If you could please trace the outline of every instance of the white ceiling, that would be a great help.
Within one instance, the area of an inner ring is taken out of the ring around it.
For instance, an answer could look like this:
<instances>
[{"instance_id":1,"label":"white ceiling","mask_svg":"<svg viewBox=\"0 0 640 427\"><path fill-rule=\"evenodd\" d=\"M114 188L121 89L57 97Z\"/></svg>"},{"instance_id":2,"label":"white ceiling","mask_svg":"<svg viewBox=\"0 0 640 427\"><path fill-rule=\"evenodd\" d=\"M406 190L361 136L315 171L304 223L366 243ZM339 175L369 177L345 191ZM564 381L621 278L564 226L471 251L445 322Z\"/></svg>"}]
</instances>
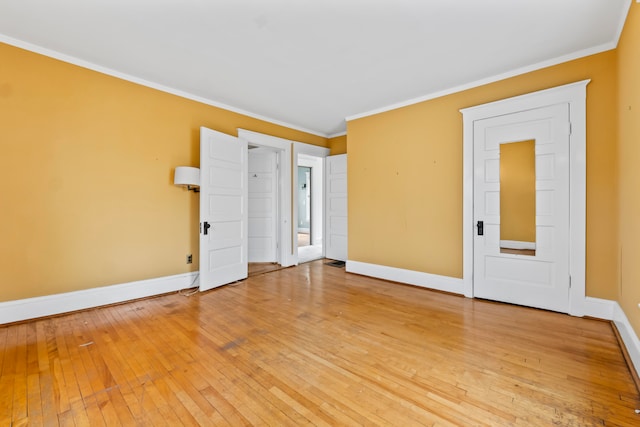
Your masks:
<instances>
[{"instance_id":1,"label":"white ceiling","mask_svg":"<svg viewBox=\"0 0 640 427\"><path fill-rule=\"evenodd\" d=\"M0 0L0 41L37 51L189 97L325 136L345 131L345 117L351 117L494 80L615 47L631 0L55 0Z\"/></svg>"}]
</instances>

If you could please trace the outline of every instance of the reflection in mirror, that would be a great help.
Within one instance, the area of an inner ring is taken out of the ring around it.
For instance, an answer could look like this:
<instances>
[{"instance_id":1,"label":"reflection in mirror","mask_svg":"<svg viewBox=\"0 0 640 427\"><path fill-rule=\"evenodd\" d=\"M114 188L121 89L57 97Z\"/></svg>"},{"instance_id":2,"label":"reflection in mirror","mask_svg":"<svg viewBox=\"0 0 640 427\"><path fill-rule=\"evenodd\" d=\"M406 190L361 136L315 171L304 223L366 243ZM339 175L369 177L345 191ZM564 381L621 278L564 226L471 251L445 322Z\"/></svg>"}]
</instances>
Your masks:
<instances>
[{"instance_id":1,"label":"reflection in mirror","mask_svg":"<svg viewBox=\"0 0 640 427\"><path fill-rule=\"evenodd\" d=\"M535 157L535 140L500 144L500 253L534 256L536 251L536 196Z\"/></svg>"}]
</instances>

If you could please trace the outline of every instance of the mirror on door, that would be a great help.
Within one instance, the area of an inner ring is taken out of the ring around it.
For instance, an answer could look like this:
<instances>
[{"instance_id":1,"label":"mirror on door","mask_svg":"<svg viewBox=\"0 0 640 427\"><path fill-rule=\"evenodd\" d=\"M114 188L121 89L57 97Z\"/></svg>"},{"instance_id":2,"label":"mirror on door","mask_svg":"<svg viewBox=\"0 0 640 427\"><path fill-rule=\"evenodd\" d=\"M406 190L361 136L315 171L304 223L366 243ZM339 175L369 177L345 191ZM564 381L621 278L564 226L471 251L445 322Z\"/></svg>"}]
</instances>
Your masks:
<instances>
[{"instance_id":1,"label":"mirror on door","mask_svg":"<svg viewBox=\"0 0 640 427\"><path fill-rule=\"evenodd\" d=\"M536 252L536 186L535 163L535 140L527 140L500 144L500 253L509 254L535 256Z\"/></svg>"}]
</instances>

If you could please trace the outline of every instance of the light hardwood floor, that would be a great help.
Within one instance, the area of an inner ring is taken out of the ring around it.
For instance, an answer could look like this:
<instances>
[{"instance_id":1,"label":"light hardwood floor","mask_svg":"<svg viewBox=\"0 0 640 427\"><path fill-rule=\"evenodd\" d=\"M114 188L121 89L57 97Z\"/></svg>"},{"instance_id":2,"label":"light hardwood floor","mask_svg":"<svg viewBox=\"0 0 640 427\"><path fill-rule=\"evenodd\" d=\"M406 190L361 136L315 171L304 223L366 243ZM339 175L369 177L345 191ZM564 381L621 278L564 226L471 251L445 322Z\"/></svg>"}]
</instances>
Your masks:
<instances>
[{"instance_id":1,"label":"light hardwood floor","mask_svg":"<svg viewBox=\"0 0 640 427\"><path fill-rule=\"evenodd\" d=\"M275 271L284 268L288 267L283 267L279 264L273 263L248 263L248 276L253 276L267 273Z\"/></svg>"},{"instance_id":2,"label":"light hardwood floor","mask_svg":"<svg viewBox=\"0 0 640 427\"><path fill-rule=\"evenodd\" d=\"M74 426L153 425L384 425L541 426L640 425L640 417L633 412L640 404L637 392L609 323L514 306L474 300L349 274L318 261L249 278L244 282L188 297L176 294L0 328L0 426L70 425Z\"/></svg>"}]
</instances>

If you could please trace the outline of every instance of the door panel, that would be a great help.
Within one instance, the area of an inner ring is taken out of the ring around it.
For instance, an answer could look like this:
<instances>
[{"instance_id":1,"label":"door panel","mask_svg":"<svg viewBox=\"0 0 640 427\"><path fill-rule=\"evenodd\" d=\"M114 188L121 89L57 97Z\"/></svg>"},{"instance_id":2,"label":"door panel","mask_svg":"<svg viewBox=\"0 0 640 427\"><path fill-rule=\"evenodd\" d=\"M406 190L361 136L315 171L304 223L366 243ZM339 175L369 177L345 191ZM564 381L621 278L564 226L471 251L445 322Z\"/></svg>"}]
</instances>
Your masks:
<instances>
[{"instance_id":1,"label":"door panel","mask_svg":"<svg viewBox=\"0 0 640 427\"><path fill-rule=\"evenodd\" d=\"M326 229L325 256L331 259L347 261L347 237L348 233L347 196L347 155L330 156L326 158Z\"/></svg>"},{"instance_id":2,"label":"door panel","mask_svg":"<svg viewBox=\"0 0 640 427\"><path fill-rule=\"evenodd\" d=\"M477 228L474 239L474 296L563 312L568 312L569 292L569 113L568 103L476 121L474 127L474 221L484 221L484 235L479 235ZM535 242L515 242L501 236L501 210L501 181L510 178L501 167L501 145L534 140L535 178L535 189L531 187L535 194ZM529 252L505 249L510 244L523 245L529 248Z\"/></svg>"},{"instance_id":3,"label":"door panel","mask_svg":"<svg viewBox=\"0 0 640 427\"><path fill-rule=\"evenodd\" d=\"M244 140L222 133L201 127L200 154L200 174L201 178L200 195L200 290L203 291L248 277L247 275L247 144ZM205 235L205 223L211 224Z\"/></svg>"},{"instance_id":4,"label":"door panel","mask_svg":"<svg viewBox=\"0 0 640 427\"><path fill-rule=\"evenodd\" d=\"M278 200L277 153L273 151L264 149L249 149L248 180L249 187L248 192L249 201L248 224L248 262L277 262L277 243L278 225L277 208Z\"/></svg>"}]
</instances>

